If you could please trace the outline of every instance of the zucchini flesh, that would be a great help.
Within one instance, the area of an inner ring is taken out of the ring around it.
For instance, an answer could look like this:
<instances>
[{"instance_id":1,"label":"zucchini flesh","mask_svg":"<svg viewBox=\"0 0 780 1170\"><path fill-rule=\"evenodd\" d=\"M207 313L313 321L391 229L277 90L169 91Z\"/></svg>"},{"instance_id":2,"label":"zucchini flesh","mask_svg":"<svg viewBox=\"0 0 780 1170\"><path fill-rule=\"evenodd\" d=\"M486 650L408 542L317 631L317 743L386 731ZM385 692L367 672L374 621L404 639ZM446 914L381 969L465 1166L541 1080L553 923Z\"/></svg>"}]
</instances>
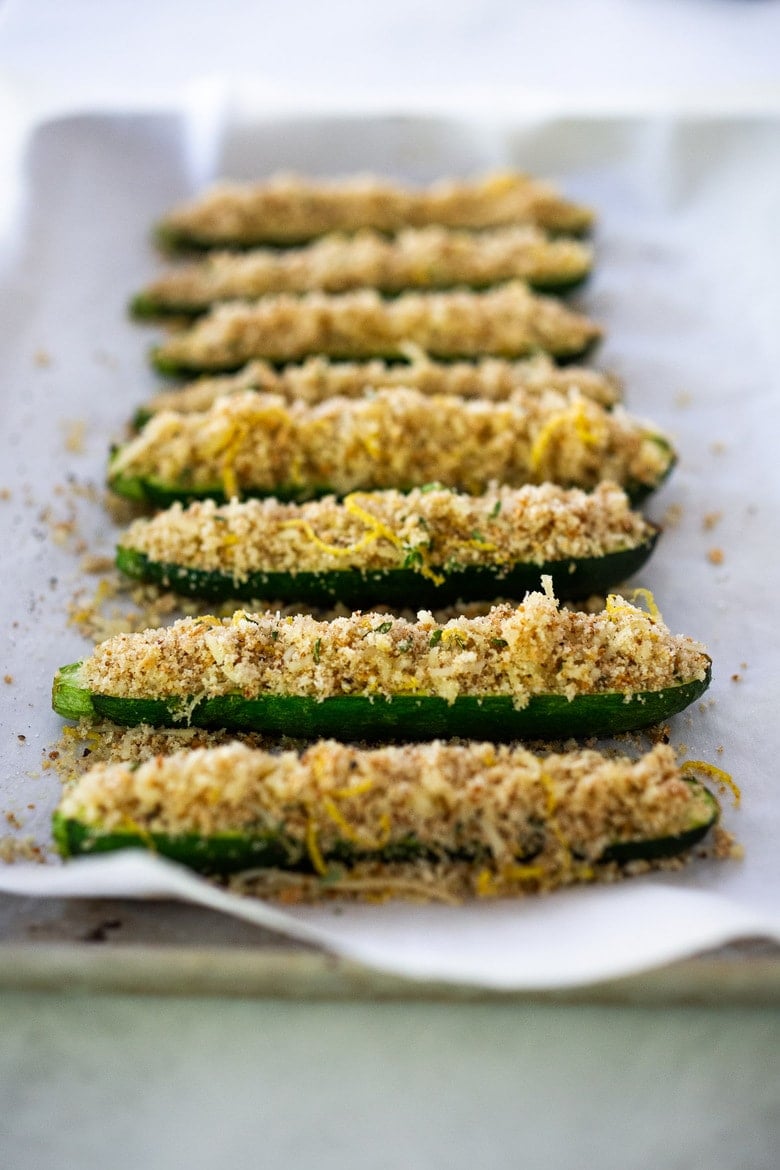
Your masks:
<instances>
[{"instance_id":1,"label":"zucchini flesh","mask_svg":"<svg viewBox=\"0 0 780 1170\"><path fill-rule=\"evenodd\" d=\"M266 867L313 873L313 867L305 846L285 833L282 827L277 830L219 832L205 836L194 833L170 834L140 831L107 831L56 812L53 819L55 843L64 857L111 852L128 848L149 849L198 871L225 874L252 868ZM695 781L688 781L701 799L688 828L680 833L653 838L638 838L615 841L607 847L599 859L601 863L656 859L677 855L695 846L718 821L719 805L706 788ZM371 852L356 849L350 841L338 840L322 855L325 862L349 865L367 859L390 862L442 859L440 854L414 836L408 835ZM484 861L488 859L483 848L470 851L464 849L447 855L450 860ZM518 857L519 862L533 860L531 855Z\"/></svg>"},{"instance_id":2,"label":"zucchini flesh","mask_svg":"<svg viewBox=\"0 0 780 1170\"><path fill-rule=\"evenodd\" d=\"M104 718L121 725L192 726L256 731L302 739L332 738L347 741L416 740L457 737L503 741L518 739L558 739L573 736L612 735L665 721L697 700L708 687L712 673L708 665L704 679L679 683L659 690L632 693L606 692L576 696L570 700L563 695L547 694L532 696L525 708L516 709L511 695L459 696L450 702L439 696L426 694L368 695L339 695L321 699L304 695L267 693L248 697L234 693L191 701L181 698L132 698L93 693L80 682L80 662L60 668L54 680L52 701L55 712L66 718Z\"/></svg>"},{"instance_id":3,"label":"zucchini flesh","mask_svg":"<svg viewBox=\"0 0 780 1170\"><path fill-rule=\"evenodd\" d=\"M499 596L521 599L527 592L539 588L542 575L550 575L556 595L564 600L605 592L639 570L651 556L659 534L657 530L644 541L634 547L595 557L565 559L541 564L519 563L512 565L472 565L449 569L438 566L434 570L445 578L439 585L413 568L331 570L319 572L256 571L238 581L228 572L194 568L184 565L151 560L146 554L131 548L117 548L116 566L129 576L165 587L178 593L213 600L266 598L281 601L300 601L312 605L330 605L339 602L352 609L367 609L374 603L421 608L445 606L458 601L489 600Z\"/></svg>"}]
</instances>

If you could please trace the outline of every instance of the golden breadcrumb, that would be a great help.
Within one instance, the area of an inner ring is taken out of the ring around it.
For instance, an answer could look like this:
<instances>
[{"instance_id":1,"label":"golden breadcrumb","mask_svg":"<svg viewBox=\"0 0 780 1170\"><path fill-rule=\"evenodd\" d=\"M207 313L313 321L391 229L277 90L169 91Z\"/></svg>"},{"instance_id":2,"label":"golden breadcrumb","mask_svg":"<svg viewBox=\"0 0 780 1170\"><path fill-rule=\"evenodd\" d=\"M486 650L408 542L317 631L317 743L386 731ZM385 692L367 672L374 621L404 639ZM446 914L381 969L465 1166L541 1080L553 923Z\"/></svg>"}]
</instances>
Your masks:
<instances>
[{"instance_id":1,"label":"golden breadcrumb","mask_svg":"<svg viewBox=\"0 0 780 1170\"><path fill-rule=\"evenodd\" d=\"M334 296L314 291L300 296L280 294L252 302L230 302L218 305L189 328L175 333L155 350L155 361L161 369L215 371L236 369L255 357L277 362L295 361L314 354L339 358L404 358L410 342L434 357L471 358L488 354L508 358L520 358L541 351L563 359L580 355L601 337L601 327L555 298L533 294L524 283L514 281L486 291L408 292L388 301L369 288Z\"/></svg>"},{"instance_id":2,"label":"golden breadcrumb","mask_svg":"<svg viewBox=\"0 0 780 1170\"><path fill-rule=\"evenodd\" d=\"M406 387L427 395L445 395L501 401L511 398L518 389L530 394L553 390L565 393L574 390L604 406L614 406L621 398L620 383L611 375L577 366L558 367L547 354L540 354L514 362L498 358L482 357L473 362L436 362L412 347L408 350L409 362L391 364L377 359L363 363L333 362L323 357L311 357L299 365L289 365L278 369L260 360L252 361L236 374L200 378L180 388L160 392L144 404L141 414L146 415L169 409L184 412L205 411L220 397L249 390L276 394L291 402L297 400L314 405L333 397L361 398L367 391L393 387Z\"/></svg>"},{"instance_id":3,"label":"golden breadcrumb","mask_svg":"<svg viewBox=\"0 0 780 1170\"><path fill-rule=\"evenodd\" d=\"M439 696L452 703L459 695L510 695L520 709L536 694L579 695L605 692L638 693L705 678L710 661L701 645L688 637L671 634L658 616L613 596L601 613L570 612L545 593L532 593L519 605L495 605L486 616L452 618L442 627L427 610L419 613L416 622L377 613L357 614L324 622L305 614L285 617L269 612L247 614L239 609L229 620L210 617L183 619L166 628L115 636L100 644L80 668L80 683L96 693L121 697L180 698L186 705L198 697L240 693L246 696L264 693L317 696L422 694Z\"/></svg>"},{"instance_id":4,"label":"golden breadcrumb","mask_svg":"<svg viewBox=\"0 0 780 1170\"><path fill-rule=\"evenodd\" d=\"M313 408L299 402L288 403L276 395L246 392L217 400L208 411L185 414L163 410L113 457L111 480L145 478L185 494L225 495L294 493L303 499L329 491L341 496L356 489L395 488L403 490L433 482L477 494L495 480L514 487L547 481L589 489L605 479L633 488L658 486L674 458L668 441L648 424L617 408L610 412L573 391L567 394L553 390L529 395L519 391L505 403L440 395L429 397L415 390L396 388L357 399L334 398Z\"/></svg>"},{"instance_id":5,"label":"golden breadcrumb","mask_svg":"<svg viewBox=\"0 0 780 1170\"><path fill-rule=\"evenodd\" d=\"M508 170L469 180L442 180L428 187L410 188L365 174L326 182L281 173L264 182L246 184L223 182L195 199L172 210L160 225L161 242L237 246L259 243L291 244L336 231L352 232L367 227L390 233L409 227L440 226L479 229L508 224L533 223L552 231L578 233L589 230L594 218L591 210L563 199L554 185Z\"/></svg>"},{"instance_id":6,"label":"golden breadcrumb","mask_svg":"<svg viewBox=\"0 0 780 1170\"><path fill-rule=\"evenodd\" d=\"M185 509L179 503L151 518L138 519L119 539L120 548L145 554L149 561L229 574L237 584L257 572L325 572L332 570L414 567L420 571L470 565L510 566L520 563L538 564L599 556L634 547L649 539L656 530L631 508L624 492L613 484L601 484L591 493L546 484L520 488L492 487L482 496L470 496L443 489L355 493L342 502L330 497L300 505L282 503L273 498L217 505L213 500L197 501Z\"/></svg>"}]
</instances>

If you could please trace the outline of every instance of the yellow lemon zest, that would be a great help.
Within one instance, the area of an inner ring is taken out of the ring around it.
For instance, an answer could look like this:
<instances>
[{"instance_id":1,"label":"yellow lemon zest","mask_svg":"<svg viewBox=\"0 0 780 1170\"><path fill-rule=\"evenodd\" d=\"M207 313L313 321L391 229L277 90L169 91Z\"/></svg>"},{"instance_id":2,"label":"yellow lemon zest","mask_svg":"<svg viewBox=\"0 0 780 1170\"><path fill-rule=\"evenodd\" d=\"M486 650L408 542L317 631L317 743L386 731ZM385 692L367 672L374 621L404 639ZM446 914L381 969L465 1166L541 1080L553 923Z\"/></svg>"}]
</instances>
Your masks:
<instances>
[{"instance_id":1,"label":"yellow lemon zest","mask_svg":"<svg viewBox=\"0 0 780 1170\"><path fill-rule=\"evenodd\" d=\"M309 539L323 551L333 556L350 556L378 539L379 533L372 531L366 534L353 544L345 546L332 545L322 540L307 521L299 519L282 522L281 528L299 527Z\"/></svg>"},{"instance_id":2,"label":"yellow lemon zest","mask_svg":"<svg viewBox=\"0 0 780 1170\"><path fill-rule=\"evenodd\" d=\"M639 610L638 605L626 604L618 594L608 594L605 605L605 612L610 619L622 613L632 614ZM654 619L663 620L660 610L651 591L645 588L637 588L630 591L630 599L638 598L645 602L647 615Z\"/></svg>"},{"instance_id":3,"label":"yellow lemon zest","mask_svg":"<svg viewBox=\"0 0 780 1170\"><path fill-rule=\"evenodd\" d=\"M305 841L308 853L313 866L316 872L322 876L326 875L328 871L318 843L317 832L317 824L311 813L307 820L305 837Z\"/></svg>"},{"instance_id":4,"label":"yellow lemon zest","mask_svg":"<svg viewBox=\"0 0 780 1170\"><path fill-rule=\"evenodd\" d=\"M515 881L538 880L542 879L545 875L546 871L544 866L538 865L524 865L517 863L510 863L502 867L501 874L502 878L506 881Z\"/></svg>"},{"instance_id":5,"label":"yellow lemon zest","mask_svg":"<svg viewBox=\"0 0 780 1170\"><path fill-rule=\"evenodd\" d=\"M403 550L403 543L399 536L378 518L363 508L357 503L356 494L353 493L344 498L344 506L346 511L360 519L378 536L383 536L399 549ZM421 574L439 585L443 583L445 579L442 575L435 573L425 562L423 553L423 562L420 569Z\"/></svg>"},{"instance_id":6,"label":"yellow lemon zest","mask_svg":"<svg viewBox=\"0 0 780 1170\"><path fill-rule=\"evenodd\" d=\"M468 547L473 548L479 551L490 552L494 552L498 550L498 546L494 543L473 538L467 540L454 542L460 547Z\"/></svg>"},{"instance_id":7,"label":"yellow lemon zest","mask_svg":"<svg viewBox=\"0 0 780 1170\"><path fill-rule=\"evenodd\" d=\"M483 868L477 875L475 883L475 891L478 897L484 898L497 896L498 890L493 873L487 868Z\"/></svg>"},{"instance_id":8,"label":"yellow lemon zest","mask_svg":"<svg viewBox=\"0 0 780 1170\"><path fill-rule=\"evenodd\" d=\"M561 849L566 868L571 870L573 861L571 847L561 830L556 817L557 807L557 800L552 780L542 767L539 774L539 780L546 792L546 818L553 836L558 843Z\"/></svg>"},{"instance_id":9,"label":"yellow lemon zest","mask_svg":"<svg viewBox=\"0 0 780 1170\"><path fill-rule=\"evenodd\" d=\"M558 433L572 427L578 437L585 446L597 446L604 441L605 433L604 425L597 429L594 425L594 420L588 417L588 409L584 400L579 399L565 409L550 416L540 430L533 442L529 458L530 467L533 472L538 472L541 468L549 447Z\"/></svg>"},{"instance_id":10,"label":"yellow lemon zest","mask_svg":"<svg viewBox=\"0 0 780 1170\"><path fill-rule=\"evenodd\" d=\"M356 829L350 823L332 799L324 796L322 803L324 811L343 833L346 839L364 849L371 850L379 850L389 841L391 830L391 824L389 816L385 813L380 818L379 825L380 833L377 837L372 837Z\"/></svg>"},{"instance_id":11,"label":"yellow lemon zest","mask_svg":"<svg viewBox=\"0 0 780 1170\"><path fill-rule=\"evenodd\" d=\"M705 761L691 760L681 764L680 770L682 774L690 773L694 774L699 773L708 777L718 784L731 791L733 798L734 807L739 807L741 800L741 790L730 774L716 766Z\"/></svg>"},{"instance_id":12,"label":"yellow lemon zest","mask_svg":"<svg viewBox=\"0 0 780 1170\"><path fill-rule=\"evenodd\" d=\"M374 780L368 779L360 783L351 787L340 788L333 791L333 797L337 799L348 799L355 796L363 795L373 787Z\"/></svg>"},{"instance_id":13,"label":"yellow lemon zest","mask_svg":"<svg viewBox=\"0 0 780 1170\"><path fill-rule=\"evenodd\" d=\"M148 849L157 853L157 846L150 831L142 826L132 818L126 816L123 821L120 831L128 831L136 834Z\"/></svg>"}]
</instances>

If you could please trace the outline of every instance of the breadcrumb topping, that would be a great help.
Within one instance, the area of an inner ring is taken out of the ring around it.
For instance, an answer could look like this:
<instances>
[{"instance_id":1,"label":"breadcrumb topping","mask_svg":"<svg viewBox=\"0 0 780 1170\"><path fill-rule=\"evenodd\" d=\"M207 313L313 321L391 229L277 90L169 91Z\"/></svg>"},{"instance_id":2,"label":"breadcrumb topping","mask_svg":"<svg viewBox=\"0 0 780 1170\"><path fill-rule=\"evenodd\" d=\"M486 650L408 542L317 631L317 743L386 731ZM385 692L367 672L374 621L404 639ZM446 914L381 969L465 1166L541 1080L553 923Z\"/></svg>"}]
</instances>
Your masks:
<instances>
[{"instance_id":1,"label":"breadcrumb topping","mask_svg":"<svg viewBox=\"0 0 780 1170\"><path fill-rule=\"evenodd\" d=\"M283 293L253 302L230 302L217 305L190 328L179 331L155 350L155 361L163 368L214 371L236 369L255 357L283 363L315 354L347 359L369 357L403 358L410 343L437 357L474 357L487 354L509 358L524 357L541 350L558 357L577 356L602 336L599 325L554 298L534 295L524 283L514 281L483 292L461 290L436 293L405 293L392 300L385 300L374 290L366 289L334 296L314 291L298 297Z\"/></svg>"},{"instance_id":2,"label":"breadcrumb topping","mask_svg":"<svg viewBox=\"0 0 780 1170\"><path fill-rule=\"evenodd\" d=\"M279 395L290 401L299 400L313 406L335 396L353 398L362 396L370 389L406 387L427 395L451 395L500 401L510 398L518 389L528 393L540 393L550 389L565 393L573 390L605 406L612 406L621 399L620 386L616 379L602 372L574 366L559 367L545 353L515 362L497 358L481 358L474 362L437 362L412 349L410 362L391 364L378 360L361 363L335 363L321 357L308 358L304 363L276 369L264 361L253 361L236 374L201 378L176 390L162 391L144 405L144 414L150 414L169 409L185 412L207 410L219 397L251 390Z\"/></svg>"},{"instance_id":3,"label":"breadcrumb topping","mask_svg":"<svg viewBox=\"0 0 780 1170\"><path fill-rule=\"evenodd\" d=\"M515 489L494 486L482 496L469 496L442 489L361 493L340 502L331 497L300 505L282 503L274 498L218 505L212 500L195 502L185 509L179 503L151 518L138 519L119 540L120 547L144 553L151 561L229 573L236 583L260 571L293 573L350 569L447 568L455 566L533 564L599 556L636 546L650 538L656 529L632 510L624 491L612 484L600 484L592 494L546 484Z\"/></svg>"},{"instance_id":4,"label":"breadcrumb topping","mask_svg":"<svg viewBox=\"0 0 780 1170\"><path fill-rule=\"evenodd\" d=\"M579 233L587 230L595 219L591 210L563 199L553 185L509 170L470 180L445 180L417 190L365 174L326 182L281 173L264 182L252 184L223 182L193 201L176 207L161 223L161 236L176 242L190 240L201 245L246 245L254 243L295 243L334 231L355 231L366 226L384 232L396 232L405 227L433 225L477 229L515 223L534 223L553 231Z\"/></svg>"},{"instance_id":5,"label":"breadcrumb topping","mask_svg":"<svg viewBox=\"0 0 780 1170\"><path fill-rule=\"evenodd\" d=\"M137 308L197 313L218 301L256 298L270 294L316 291L339 293L370 286L387 295L410 289L445 289L460 285L484 287L519 278L537 286L569 285L586 277L593 263L592 247L580 241L565 238L551 239L540 229L524 226L476 234L437 227L405 230L392 239L364 229L355 236L331 235L297 250L256 250L242 254L227 252L210 253L203 261L172 269L144 289L137 300Z\"/></svg>"},{"instance_id":6,"label":"breadcrumb topping","mask_svg":"<svg viewBox=\"0 0 780 1170\"><path fill-rule=\"evenodd\" d=\"M95 766L64 794L59 812L98 830L209 836L224 832L280 832L290 845L290 864L324 870L320 863L345 840L358 852L373 853L413 838L439 857L464 854L506 865L527 858L543 872L552 863L596 862L610 845L620 842L676 836L707 820L714 809L699 787L683 780L670 747L658 746L637 761L586 750L539 757L522 748L498 747L488 743L452 745L441 742L366 750L321 740L300 756L292 751L274 755L237 744L156 757L133 769L124 764ZM538 869L526 876L538 879Z\"/></svg>"},{"instance_id":7,"label":"breadcrumb topping","mask_svg":"<svg viewBox=\"0 0 780 1170\"><path fill-rule=\"evenodd\" d=\"M185 414L161 411L113 459L111 476L142 477L192 493L260 494L294 490L298 497L381 488L407 488L434 482L478 494L494 479L513 487L546 480L587 489L606 479L627 486L657 486L672 462L671 446L649 426L618 408L610 412L575 392L563 393L553 390L529 395L519 391L507 402L471 400L398 388L355 399L336 398L313 407L273 395L248 392L217 400L208 411Z\"/></svg>"},{"instance_id":8,"label":"breadcrumb topping","mask_svg":"<svg viewBox=\"0 0 780 1170\"><path fill-rule=\"evenodd\" d=\"M183 618L167 628L114 636L101 644L81 665L80 682L95 693L120 697L181 698L184 704L202 697L240 693L247 697L264 693L308 696L430 694L452 702L460 695L511 695L517 708L525 707L533 694L575 695L608 692L632 694L705 678L709 661L702 645L684 636L671 634L660 618L614 596L605 610L593 615L560 608L555 597L531 592L519 606L495 605L486 616L456 617L439 626L429 611L419 611L416 622L372 612L321 622L308 615L284 616L268 612L249 614L239 610L230 618Z\"/></svg>"}]
</instances>

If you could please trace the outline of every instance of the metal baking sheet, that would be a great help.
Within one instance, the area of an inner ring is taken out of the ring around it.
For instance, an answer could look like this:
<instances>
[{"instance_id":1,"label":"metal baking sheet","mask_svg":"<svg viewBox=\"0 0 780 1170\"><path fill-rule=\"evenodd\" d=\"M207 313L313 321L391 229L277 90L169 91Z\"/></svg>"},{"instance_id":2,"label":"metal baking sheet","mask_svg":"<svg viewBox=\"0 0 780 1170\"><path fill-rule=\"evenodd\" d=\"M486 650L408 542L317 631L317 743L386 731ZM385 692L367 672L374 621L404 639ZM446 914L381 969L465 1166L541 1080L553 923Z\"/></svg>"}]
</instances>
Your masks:
<instances>
[{"instance_id":1,"label":"metal baking sheet","mask_svg":"<svg viewBox=\"0 0 780 1170\"><path fill-rule=\"evenodd\" d=\"M89 649L66 617L73 595L91 586L83 570L83 554L110 554L115 530L99 502L109 441L157 384L145 358L154 333L127 320L125 302L160 265L149 241L149 226L168 206L221 174L245 179L289 168L321 176L365 170L415 181L513 165L556 178L570 195L599 209L597 272L576 301L606 326L608 339L595 359L625 379L627 407L672 432L682 457L673 477L648 508L667 530L640 584L652 589L670 627L705 640L715 658L714 682L705 702L673 722L673 742L731 772L744 790L741 809L725 801L725 823L745 846L744 862L699 862L676 874L653 875L614 889L563 892L549 899L459 910L373 907L295 909L288 926L329 949L398 974L472 985L544 989L627 975L742 934L776 936L778 892L775 834L778 812L775 780L778 624L772 610L778 566L778 475L774 454L779 353L777 265L780 125L775 118L676 118L606 117L476 121L438 117L265 118L254 110L199 108L152 114L89 114L32 126L1 210L0 265L2 317L0 512L6 555L0 586L4 633L1 754L6 832L45 841L59 783L44 763L62 728L48 706L53 670ZM466 961L476 932L493 931L496 914L509 941L496 978ZM0 898L0 930L18 947L25 914L38 921L41 903ZM209 913L167 904L160 921L187 914L193 940L216 937ZM394 922L394 964L360 948ZM543 927L554 917L569 942L554 967ZM217 936L226 957L247 945L247 927L237 923ZM649 900L671 892L669 929L645 916ZM610 929L604 955L593 957L594 921L602 915ZM26 870L18 864L0 872L0 886L24 885ZM625 934L626 922L647 922L638 949ZM435 953L418 954L434 916ZM707 931L694 904L697 891L707 903ZM529 961L530 945L548 948L545 962ZM149 946L163 946L149 919ZM55 895L59 870L46 868Z\"/></svg>"}]
</instances>

